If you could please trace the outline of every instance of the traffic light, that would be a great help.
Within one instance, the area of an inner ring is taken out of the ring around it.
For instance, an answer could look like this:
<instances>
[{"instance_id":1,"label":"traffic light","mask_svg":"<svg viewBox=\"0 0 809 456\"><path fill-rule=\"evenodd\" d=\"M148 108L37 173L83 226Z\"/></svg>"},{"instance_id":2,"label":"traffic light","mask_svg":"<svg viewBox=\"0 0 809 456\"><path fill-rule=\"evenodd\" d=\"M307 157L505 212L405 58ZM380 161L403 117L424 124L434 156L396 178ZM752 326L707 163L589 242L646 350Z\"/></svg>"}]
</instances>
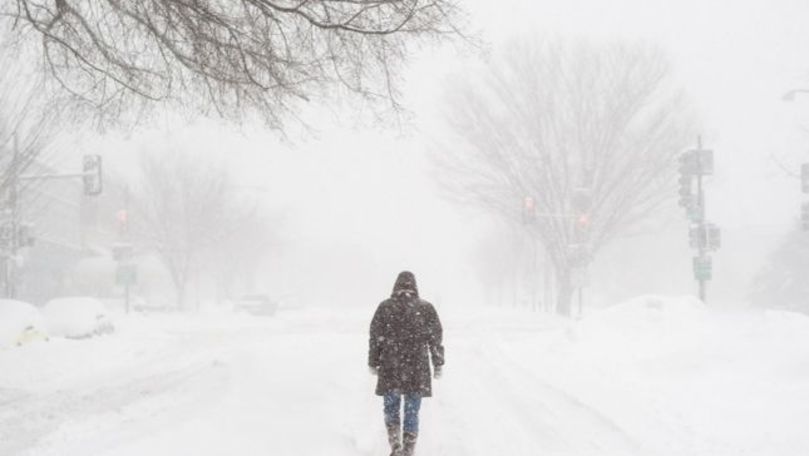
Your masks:
<instances>
[{"instance_id":1,"label":"traffic light","mask_svg":"<svg viewBox=\"0 0 809 456\"><path fill-rule=\"evenodd\" d=\"M694 205L695 201L692 191L692 184L693 178L696 172L693 155L690 151L683 154L679 157L679 176L678 180L679 188L679 205L687 209L687 210Z\"/></svg>"},{"instance_id":2,"label":"traffic light","mask_svg":"<svg viewBox=\"0 0 809 456\"><path fill-rule=\"evenodd\" d=\"M572 196L571 203L574 213L574 229L575 239L580 242L586 241L589 237L592 219L591 221L592 198L589 189L580 188L576 190Z\"/></svg>"},{"instance_id":3,"label":"traffic light","mask_svg":"<svg viewBox=\"0 0 809 456\"><path fill-rule=\"evenodd\" d=\"M714 157L713 150L700 148L687 151L680 156L680 171L682 175L695 176L706 176L714 174Z\"/></svg>"},{"instance_id":4,"label":"traffic light","mask_svg":"<svg viewBox=\"0 0 809 456\"><path fill-rule=\"evenodd\" d=\"M699 174L697 158L693 150L689 150L682 154L679 158L679 169L681 176L688 176L689 178L695 176Z\"/></svg>"},{"instance_id":5,"label":"traffic light","mask_svg":"<svg viewBox=\"0 0 809 456\"><path fill-rule=\"evenodd\" d=\"M702 248L705 244L704 230L703 230L701 225L692 225L689 229L689 245L691 248L698 249Z\"/></svg>"},{"instance_id":6,"label":"traffic light","mask_svg":"<svg viewBox=\"0 0 809 456\"><path fill-rule=\"evenodd\" d=\"M801 222L803 230L809 230L809 202L804 202L803 204L802 202L801 218Z\"/></svg>"},{"instance_id":7,"label":"traffic light","mask_svg":"<svg viewBox=\"0 0 809 456\"><path fill-rule=\"evenodd\" d=\"M718 250L721 246L721 231L719 227L715 225L711 224L707 224L705 227L706 247L711 250Z\"/></svg>"},{"instance_id":8,"label":"traffic light","mask_svg":"<svg viewBox=\"0 0 809 456\"><path fill-rule=\"evenodd\" d=\"M804 163L801 167L801 187L803 193L809 193L809 163Z\"/></svg>"},{"instance_id":9,"label":"traffic light","mask_svg":"<svg viewBox=\"0 0 809 456\"><path fill-rule=\"evenodd\" d=\"M83 174L84 194L88 196L96 196L102 193L103 186L102 181L102 158L98 155L85 155L83 158Z\"/></svg>"},{"instance_id":10,"label":"traffic light","mask_svg":"<svg viewBox=\"0 0 809 456\"><path fill-rule=\"evenodd\" d=\"M591 220L589 214L580 214L575 216L574 225L574 238L576 242L582 243L588 240L590 236Z\"/></svg>"},{"instance_id":11,"label":"traffic light","mask_svg":"<svg viewBox=\"0 0 809 456\"><path fill-rule=\"evenodd\" d=\"M123 236L123 235L127 234L128 228L128 213L126 209L122 209L116 212L116 218L119 234Z\"/></svg>"},{"instance_id":12,"label":"traffic light","mask_svg":"<svg viewBox=\"0 0 809 456\"><path fill-rule=\"evenodd\" d=\"M525 196L523 200L522 213L522 219L524 224L530 223L536 220L537 211L536 210L536 203L533 197L529 196Z\"/></svg>"}]
</instances>

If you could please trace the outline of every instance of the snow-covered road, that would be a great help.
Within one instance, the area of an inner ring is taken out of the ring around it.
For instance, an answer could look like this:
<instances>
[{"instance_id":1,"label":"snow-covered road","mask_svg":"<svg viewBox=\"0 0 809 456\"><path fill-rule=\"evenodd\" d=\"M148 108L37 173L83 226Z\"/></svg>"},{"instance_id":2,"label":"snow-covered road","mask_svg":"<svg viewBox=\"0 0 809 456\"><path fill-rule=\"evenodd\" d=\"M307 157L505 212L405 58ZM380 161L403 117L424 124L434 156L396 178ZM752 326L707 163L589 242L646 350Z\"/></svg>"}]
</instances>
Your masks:
<instances>
[{"instance_id":1,"label":"snow-covered road","mask_svg":"<svg viewBox=\"0 0 809 456\"><path fill-rule=\"evenodd\" d=\"M372 395L374 380L365 369L367 312L290 311L272 319L226 316L181 318L131 319L113 336L83 341L58 340L0 352L0 455L205 455L386 456L380 399ZM456 314L446 311L447 371L435 386L435 396L423 404L419 455L429 456L683 454L738 454L750 445L771 445L780 452L752 451L747 454L799 454L809 448L809 439L787 429L776 435L778 423L762 431L770 440L723 440L723 429L692 431L701 422L682 410L712 414L736 399L735 393L719 394L719 407L697 403L677 408L683 397L699 397L696 380L683 379L685 395L666 401L664 392L630 390L638 381L638 373L626 368L627 380L592 366L580 366L581 356L571 351L572 325L543 316L495 312ZM807 406L789 406L785 395L782 403L769 403L767 413L781 412L791 419L808 418ZM729 417L740 425L738 435L744 435L751 423L766 426L764 417ZM809 397L799 382L786 382L796 399ZM781 397L762 389L758 400L773 401ZM809 375L804 361L794 366Z\"/></svg>"}]
</instances>

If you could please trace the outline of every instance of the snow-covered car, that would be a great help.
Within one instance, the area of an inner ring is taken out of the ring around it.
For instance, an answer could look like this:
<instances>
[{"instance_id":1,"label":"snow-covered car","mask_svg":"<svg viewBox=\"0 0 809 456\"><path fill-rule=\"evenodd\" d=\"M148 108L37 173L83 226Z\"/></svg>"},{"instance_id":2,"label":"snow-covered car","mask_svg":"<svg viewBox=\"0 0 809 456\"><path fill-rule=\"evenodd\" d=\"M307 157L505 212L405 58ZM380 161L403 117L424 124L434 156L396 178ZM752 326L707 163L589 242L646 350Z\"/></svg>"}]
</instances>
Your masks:
<instances>
[{"instance_id":1,"label":"snow-covered car","mask_svg":"<svg viewBox=\"0 0 809 456\"><path fill-rule=\"evenodd\" d=\"M234 306L234 310L245 312L253 315L266 316L270 316L274 315L278 307L278 303L270 298L266 295L257 294L255 295L246 295L235 301Z\"/></svg>"},{"instance_id":2,"label":"snow-covered car","mask_svg":"<svg viewBox=\"0 0 809 456\"><path fill-rule=\"evenodd\" d=\"M136 296L131 299L130 305L133 311L145 313L167 312L173 310L172 302L165 299L152 297L152 298L147 299L141 296Z\"/></svg>"},{"instance_id":3,"label":"snow-covered car","mask_svg":"<svg viewBox=\"0 0 809 456\"><path fill-rule=\"evenodd\" d=\"M59 298L49 301L45 306L43 311L49 335L70 338L83 338L110 333L114 331L114 325L103 303L97 299L88 297L75 297L71 298Z\"/></svg>"},{"instance_id":4,"label":"snow-covered car","mask_svg":"<svg viewBox=\"0 0 809 456\"><path fill-rule=\"evenodd\" d=\"M0 347L7 346L23 345L30 342L38 340L47 340L47 333L43 318L39 310L30 304L21 301L8 299L0 299Z\"/></svg>"}]
</instances>

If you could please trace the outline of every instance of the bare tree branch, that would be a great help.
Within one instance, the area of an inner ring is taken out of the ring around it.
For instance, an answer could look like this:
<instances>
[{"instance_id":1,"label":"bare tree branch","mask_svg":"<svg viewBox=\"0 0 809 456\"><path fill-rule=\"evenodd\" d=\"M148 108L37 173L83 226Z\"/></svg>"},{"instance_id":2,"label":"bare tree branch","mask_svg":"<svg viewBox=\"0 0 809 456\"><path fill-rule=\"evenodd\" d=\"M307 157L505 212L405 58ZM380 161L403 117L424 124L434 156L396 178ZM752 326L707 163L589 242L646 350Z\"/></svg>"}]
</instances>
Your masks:
<instances>
[{"instance_id":1,"label":"bare tree branch","mask_svg":"<svg viewBox=\"0 0 809 456\"><path fill-rule=\"evenodd\" d=\"M226 118L238 118L247 110L259 111L270 124L280 128L296 100L307 100L337 85L370 101L389 100L396 107L398 66L406 56L407 43L415 39L439 39L458 34L459 8L453 0L27 0L13 0L3 13L24 36L37 36L41 39L40 51L47 69L57 83L88 105L115 113L134 103L174 103L204 111L212 108Z\"/></svg>"}]
</instances>

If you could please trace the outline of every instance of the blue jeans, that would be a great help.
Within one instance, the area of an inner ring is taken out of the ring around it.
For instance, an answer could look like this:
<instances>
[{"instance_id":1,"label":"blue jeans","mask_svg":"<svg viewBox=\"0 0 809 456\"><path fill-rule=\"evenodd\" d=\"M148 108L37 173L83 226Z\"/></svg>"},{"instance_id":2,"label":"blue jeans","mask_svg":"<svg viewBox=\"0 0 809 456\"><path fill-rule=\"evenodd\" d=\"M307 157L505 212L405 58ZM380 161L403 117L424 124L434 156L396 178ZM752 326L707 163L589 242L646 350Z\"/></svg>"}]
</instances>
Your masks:
<instances>
[{"instance_id":1,"label":"blue jeans","mask_svg":"<svg viewBox=\"0 0 809 456\"><path fill-rule=\"evenodd\" d=\"M414 394L407 394L403 395L395 393L386 393L383 397L385 421L386 426L394 425L398 426L400 422L401 397L404 396L404 414L403 431L410 433L418 433L418 415L421 403L421 396Z\"/></svg>"}]
</instances>

